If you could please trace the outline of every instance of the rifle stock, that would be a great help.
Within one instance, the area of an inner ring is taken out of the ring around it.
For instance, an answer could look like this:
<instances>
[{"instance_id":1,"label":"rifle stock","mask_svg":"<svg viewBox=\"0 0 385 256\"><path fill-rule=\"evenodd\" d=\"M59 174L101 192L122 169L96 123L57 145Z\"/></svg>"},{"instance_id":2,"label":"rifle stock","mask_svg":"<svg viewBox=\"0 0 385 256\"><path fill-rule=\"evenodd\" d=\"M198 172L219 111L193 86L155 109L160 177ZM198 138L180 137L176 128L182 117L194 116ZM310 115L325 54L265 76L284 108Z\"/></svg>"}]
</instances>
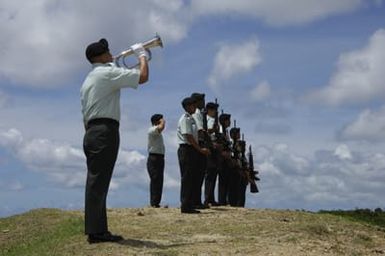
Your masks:
<instances>
[{"instance_id":1,"label":"rifle stock","mask_svg":"<svg viewBox=\"0 0 385 256\"><path fill-rule=\"evenodd\" d=\"M256 182L258 180L260 180L258 176L257 178L257 174L260 172L254 170L254 166L252 150L251 145L249 147L249 151L248 158L249 166L248 170L249 170L248 174L250 183L250 192L253 193L258 193L259 191Z\"/></svg>"}]
</instances>

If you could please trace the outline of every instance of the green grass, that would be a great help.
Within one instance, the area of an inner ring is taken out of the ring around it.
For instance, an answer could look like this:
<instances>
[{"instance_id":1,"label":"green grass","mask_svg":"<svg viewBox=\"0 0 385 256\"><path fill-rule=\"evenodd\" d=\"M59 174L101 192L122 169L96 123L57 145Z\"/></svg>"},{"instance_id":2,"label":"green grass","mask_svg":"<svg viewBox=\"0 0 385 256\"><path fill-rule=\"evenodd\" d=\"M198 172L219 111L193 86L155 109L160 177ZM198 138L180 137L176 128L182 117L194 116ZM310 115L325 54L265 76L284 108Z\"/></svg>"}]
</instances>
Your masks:
<instances>
[{"instance_id":1,"label":"green grass","mask_svg":"<svg viewBox=\"0 0 385 256\"><path fill-rule=\"evenodd\" d=\"M109 226L112 232L123 235L125 240L121 243L88 244L84 232L83 211L66 211L55 209L37 209L22 214L0 219L0 256L12 256L21 255L25 256L64 255L98 256L113 255L223 255L282 255L314 256L323 255L373 255L373 252L385 253L384 215L382 211L361 210L343 211L323 211L319 213L299 211L259 209L246 209L227 207L219 207L201 211L201 215L183 215L178 208L159 209L147 208L108 209Z\"/></svg>"},{"instance_id":2,"label":"green grass","mask_svg":"<svg viewBox=\"0 0 385 256\"><path fill-rule=\"evenodd\" d=\"M345 210L340 210L327 211L323 210L318 213L325 214L330 214L343 217L352 221L356 221L374 226L380 227L381 228L385 228L385 212L383 211L379 208L378 208L374 210L366 209Z\"/></svg>"},{"instance_id":3,"label":"green grass","mask_svg":"<svg viewBox=\"0 0 385 256\"><path fill-rule=\"evenodd\" d=\"M40 209L31 211L22 215L19 215L8 218L0 222L0 228L1 236L11 236L5 241L0 236L0 255L7 255L11 256L15 255L55 255L56 248L62 246L66 241L77 238L81 239L83 232L83 220L79 215L65 214L60 210L52 209Z\"/></svg>"}]
</instances>

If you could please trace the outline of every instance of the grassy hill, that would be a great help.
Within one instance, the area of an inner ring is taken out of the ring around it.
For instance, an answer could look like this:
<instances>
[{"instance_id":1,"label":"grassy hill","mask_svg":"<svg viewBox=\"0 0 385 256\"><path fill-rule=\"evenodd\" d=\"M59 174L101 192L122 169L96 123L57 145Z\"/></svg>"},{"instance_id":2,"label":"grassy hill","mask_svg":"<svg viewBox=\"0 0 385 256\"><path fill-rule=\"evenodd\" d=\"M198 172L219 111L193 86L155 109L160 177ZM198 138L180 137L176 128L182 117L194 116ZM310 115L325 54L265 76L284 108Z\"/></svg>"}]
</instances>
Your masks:
<instances>
[{"instance_id":1,"label":"grassy hill","mask_svg":"<svg viewBox=\"0 0 385 256\"><path fill-rule=\"evenodd\" d=\"M108 211L111 232L123 235L125 240L119 244L107 243L90 245L86 241L86 237L83 233L83 213L79 211L64 211L56 209L41 209L33 210L23 214L0 219L0 255L115 255L277 255L385 255L385 212L360 211L342 212L327 212L315 213L300 211L230 208L229 207L216 207L204 211L199 215L181 215L179 209L171 208L113 209Z\"/></svg>"}]
</instances>

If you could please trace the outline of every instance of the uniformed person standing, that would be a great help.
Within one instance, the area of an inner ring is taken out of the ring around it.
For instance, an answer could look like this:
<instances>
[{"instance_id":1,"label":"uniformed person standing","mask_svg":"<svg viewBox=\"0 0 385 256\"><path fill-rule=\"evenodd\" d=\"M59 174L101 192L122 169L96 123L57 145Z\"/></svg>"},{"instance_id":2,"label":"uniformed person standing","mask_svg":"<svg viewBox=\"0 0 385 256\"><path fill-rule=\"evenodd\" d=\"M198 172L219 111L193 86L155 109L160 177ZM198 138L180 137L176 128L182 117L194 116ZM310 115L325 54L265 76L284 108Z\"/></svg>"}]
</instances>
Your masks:
<instances>
[{"instance_id":1,"label":"uniformed person standing","mask_svg":"<svg viewBox=\"0 0 385 256\"><path fill-rule=\"evenodd\" d=\"M97 42L90 44L86 49L86 56L88 60L92 65L92 69L84 81L80 91L84 125L86 129L83 142L83 146L87 161L87 176L85 196L85 233L88 237L88 243L107 242L116 242L123 239L121 236L111 234L108 229L106 209L106 200L111 178L118 153L119 145L120 98L120 89L127 87L136 88L148 80L148 74L147 53L141 44L136 44L131 47L135 53L139 60L139 69L129 69L118 67L113 63L113 58L109 50L107 40L102 39Z\"/></svg>"},{"instance_id":2,"label":"uniformed person standing","mask_svg":"<svg viewBox=\"0 0 385 256\"><path fill-rule=\"evenodd\" d=\"M231 149L232 147L232 160L231 165L228 169L229 180L228 195L228 201L231 206L238 206L238 202L240 189L241 177L240 173L242 165L241 158L240 139L240 128L234 127L230 129L230 137L232 140Z\"/></svg>"},{"instance_id":3,"label":"uniformed person standing","mask_svg":"<svg viewBox=\"0 0 385 256\"><path fill-rule=\"evenodd\" d=\"M246 149L246 142L243 140L238 140L238 142L237 143L240 151L241 163L241 172L239 186L238 195L237 206L240 207L245 207L246 199L246 191L248 183L247 175L248 175L247 171L248 165L245 153Z\"/></svg>"},{"instance_id":4,"label":"uniformed person standing","mask_svg":"<svg viewBox=\"0 0 385 256\"><path fill-rule=\"evenodd\" d=\"M207 158L205 155L197 153L197 170L194 174L193 189L193 201L194 207L198 209L202 209L207 208L202 202L202 189L207 162ZM198 133L198 141L201 148L205 146L204 138L205 140L205 133L208 132L204 130L204 118L205 118L203 113L205 105L205 94L199 93L192 93L191 98L195 101L196 109L192 116L194 119L197 127Z\"/></svg>"},{"instance_id":5,"label":"uniformed person standing","mask_svg":"<svg viewBox=\"0 0 385 256\"><path fill-rule=\"evenodd\" d=\"M196 156L197 154L208 155L210 151L206 148L200 148L198 141L198 134L196 124L192 115L195 111L196 107L195 104L195 100L190 97L188 97L182 100L182 106L185 112L178 121L177 138L179 146L178 151L178 157L181 175L181 191L180 195L181 205L181 213L200 213L198 210L194 209L193 200L193 182L194 172L198 171Z\"/></svg>"},{"instance_id":6,"label":"uniformed person standing","mask_svg":"<svg viewBox=\"0 0 385 256\"><path fill-rule=\"evenodd\" d=\"M165 159L164 161L165 149L162 133L165 127L165 121L162 114L154 114L151 118L151 122L152 126L148 129L148 148L147 169L150 179L150 205L155 208L159 208L162 196L163 183L164 177L164 167Z\"/></svg>"},{"instance_id":7,"label":"uniformed person standing","mask_svg":"<svg viewBox=\"0 0 385 256\"><path fill-rule=\"evenodd\" d=\"M231 115L224 113L219 116L220 130L220 140L217 142L220 143L222 164L220 165L221 169L219 170L218 187L218 201L219 205L228 205L229 184L230 180L229 179L229 174L231 166L231 151L230 144L231 144L229 136L227 130L231 123Z\"/></svg>"},{"instance_id":8,"label":"uniformed person standing","mask_svg":"<svg viewBox=\"0 0 385 256\"><path fill-rule=\"evenodd\" d=\"M214 196L216 182L218 174L218 170L220 167L220 152L218 148L218 144L216 142L216 137L215 135L216 131L219 132L218 128L218 124L216 122L215 118L217 114L218 104L212 102L206 103L207 119L207 131L211 140L213 147L211 153L207 158L207 166L205 175L204 184L205 190L204 188L205 197L204 204L208 206L216 206L219 204L215 200L215 194Z\"/></svg>"}]
</instances>

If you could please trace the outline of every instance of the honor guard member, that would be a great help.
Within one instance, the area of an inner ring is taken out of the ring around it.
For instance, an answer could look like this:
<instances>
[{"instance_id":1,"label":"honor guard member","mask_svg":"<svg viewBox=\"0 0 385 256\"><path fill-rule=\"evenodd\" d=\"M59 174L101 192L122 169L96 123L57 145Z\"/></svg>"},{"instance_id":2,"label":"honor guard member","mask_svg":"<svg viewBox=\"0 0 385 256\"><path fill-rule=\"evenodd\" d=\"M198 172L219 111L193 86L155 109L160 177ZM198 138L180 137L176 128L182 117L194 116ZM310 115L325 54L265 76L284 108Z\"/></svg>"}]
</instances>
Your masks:
<instances>
[{"instance_id":1,"label":"honor guard member","mask_svg":"<svg viewBox=\"0 0 385 256\"><path fill-rule=\"evenodd\" d=\"M178 155L181 177L181 191L180 195L181 205L181 213L200 213L199 211L194 209L193 200L193 182L194 172L198 171L196 156L197 154L208 155L210 151L206 148L200 148L198 141L198 133L195 121L192 115L195 111L196 107L195 104L195 100L190 97L188 97L182 100L182 106L185 112L178 121L177 138L179 146L178 151Z\"/></svg>"},{"instance_id":2,"label":"honor guard member","mask_svg":"<svg viewBox=\"0 0 385 256\"><path fill-rule=\"evenodd\" d=\"M151 118L151 122L152 126L148 129L148 150L147 169L150 179L150 205L155 208L159 208L162 196L163 183L164 177L164 162L165 148L163 140L162 132L165 127L165 121L162 114L154 114Z\"/></svg>"},{"instance_id":3,"label":"honor guard member","mask_svg":"<svg viewBox=\"0 0 385 256\"><path fill-rule=\"evenodd\" d=\"M228 201L231 206L238 206L238 202L240 189L241 178L242 164L240 144L240 128L236 127L230 128L230 137L232 141L231 147L232 151L232 157L231 166L228 166L228 175L229 179L228 194Z\"/></svg>"},{"instance_id":4,"label":"honor guard member","mask_svg":"<svg viewBox=\"0 0 385 256\"><path fill-rule=\"evenodd\" d=\"M221 168L218 173L219 178L218 179L218 201L219 205L228 205L229 181L229 168L231 168L231 156L230 139L227 130L231 123L231 115L224 113L219 116L220 130L220 137L218 141L220 145L221 151L221 162L222 162L220 166Z\"/></svg>"},{"instance_id":5,"label":"honor guard member","mask_svg":"<svg viewBox=\"0 0 385 256\"><path fill-rule=\"evenodd\" d=\"M247 177L249 174L247 173L248 163L246 157L245 150L246 152L246 141L242 140L238 140L238 146L241 153L240 155L241 161L241 170L239 186L238 195L237 206L240 207L245 207L246 199L246 192L247 186L249 182Z\"/></svg>"},{"instance_id":6,"label":"honor guard member","mask_svg":"<svg viewBox=\"0 0 385 256\"><path fill-rule=\"evenodd\" d=\"M218 128L216 122L215 118L217 114L218 104L212 102L206 103L207 119L207 131L211 140L213 145L213 149L210 155L207 159L207 165L204 182L205 192L205 197L204 204L208 206L216 206L219 204L215 200L215 196L214 194L216 181L218 173L218 170L220 162L219 152L218 147L216 143L216 138L215 133Z\"/></svg>"},{"instance_id":7,"label":"honor guard member","mask_svg":"<svg viewBox=\"0 0 385 256\"><path fill-rule=\"evenodd\" d=\"M195 208L199 209L203 209L208 208L202 202L201 197L202 199L202 189L205 173L206 172L207 158L205 155L197 153L197 170L194 174L193 189L193 203ZM204 147L204 138L205 134L204 125L204 118L207 118L204 116L205 98L205 94L199 93L192 93L191 98L195 101L196 107L195 113L192 114L196 124L198 132L198 140L200 147Z\"/></svg>"},{"instance_id":8,"label":"honor guard member","mask_svg":"<svg viewBox=\"0 0 385 256\"><path fill-rule=\"evenodd\" d=\"M102 39L87 46L86 51L86 56L88 60L92 65L92 69L87 76L84 81L80 91L83 118L85 129L85 133L83 143L83 147L87 162L87 175L85 197L85 233L88 237L88 243L109 242L116 242L123 239L121 236L111 234L108 229L106 209L106 200L111 178L118 153L119 145L120 98L120 90L125 87L136 88L147 81L149 77L147 59L147 53L141 44L135 44L131 48L135 53L139 60L139 68L130 69L118 67L113 63L113 58L109 50L107 39Z\"/></svg>"}]
</instances>

